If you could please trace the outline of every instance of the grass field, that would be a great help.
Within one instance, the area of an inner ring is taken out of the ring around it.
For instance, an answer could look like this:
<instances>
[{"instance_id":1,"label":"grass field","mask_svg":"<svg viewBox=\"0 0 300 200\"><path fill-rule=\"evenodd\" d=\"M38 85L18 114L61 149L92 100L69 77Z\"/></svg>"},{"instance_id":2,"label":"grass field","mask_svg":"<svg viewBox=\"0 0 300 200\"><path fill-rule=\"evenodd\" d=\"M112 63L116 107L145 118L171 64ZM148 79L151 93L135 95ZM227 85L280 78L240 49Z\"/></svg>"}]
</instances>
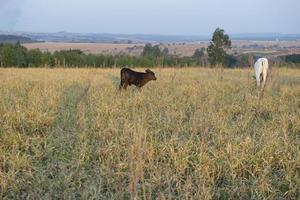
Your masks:
<instances>
[{"instance_id":1,"label":"grass field","mask_svg":"<svg viewBox=\"0 0 300 200\"><path fill-rule=\"evenodd\" d=\"M0 199L234 199L300 199L300 70L290 69L271 69L264 95L260 100L252 77L253 69L225 70L222 75L215 75L215 70L200 68L160 69L153 69L158 80L150 82L140 91L132 87L126 92L118 92L119 76L119 69L0 69Z\"/></svg>"}]
</instances>

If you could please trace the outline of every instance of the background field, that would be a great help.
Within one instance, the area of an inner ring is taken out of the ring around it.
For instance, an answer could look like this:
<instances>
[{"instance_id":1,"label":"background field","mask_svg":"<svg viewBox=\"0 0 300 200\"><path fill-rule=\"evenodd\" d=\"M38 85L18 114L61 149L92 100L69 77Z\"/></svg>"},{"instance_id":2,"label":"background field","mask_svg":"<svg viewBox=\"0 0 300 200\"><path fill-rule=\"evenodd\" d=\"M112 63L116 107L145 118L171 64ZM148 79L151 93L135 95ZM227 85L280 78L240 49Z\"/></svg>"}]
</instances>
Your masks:
<instances>
[{"instance_id":1,"label":"background field","mask_svg":"<svg viewBox=\"0 0 300 200\"><path fill-rule=\"evenodd\" d=\"M142 53L145 43L128 44L100 43L78 43L56 42L43 42L41 43L26 43L22 45L29 49L35 49L37 48L43 51L47 51L51 52L63 50L76 49L81 49L84 53L116 55L116 54L123 53L131 55L139 55ZM244 40L233 40L232 45L233 49L229 52L233 53L234 52L239 54L248 53L258 53L267 54L270 56L276 56L294 54L300 54L300 40L282 41L266 41ZM179 42L159 43L161 48L168 48L170 55L187 56L192 56L196 49L207 48L209 41L201 41L197 42Z\"/></svg>"},{"instance_id":2,"label":"background field","mask_svg":"<svg viewBox=\"0 0 300 200\"><path fill-rule=\"evenodd\" d=\"M134 87L125 92L118 92L119 76L119 69L12 69L0 69L0 198L7 199L76 199L172 199L298 199L300 194L300 71L293 69L272 69L263 98L259 100L252 74L252 69L226 69L222 75L217 71L203 68L153 69L158 79L145 86L140 93Z\"/></svg>"}]
</instances>

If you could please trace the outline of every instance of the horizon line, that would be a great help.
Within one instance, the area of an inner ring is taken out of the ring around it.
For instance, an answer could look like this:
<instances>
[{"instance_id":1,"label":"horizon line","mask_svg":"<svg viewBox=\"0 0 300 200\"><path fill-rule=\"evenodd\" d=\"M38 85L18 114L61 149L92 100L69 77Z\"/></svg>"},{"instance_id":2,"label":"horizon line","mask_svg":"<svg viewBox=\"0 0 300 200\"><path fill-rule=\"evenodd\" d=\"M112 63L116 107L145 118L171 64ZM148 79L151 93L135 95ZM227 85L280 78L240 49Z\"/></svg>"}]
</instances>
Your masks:
<instances>
[{"instance_id":1,"label":"horizon line","mask_svg":"<svg viewBox=\"0 0 300 200\"><path fill-rule=\"evenodd\" d=\"M214 33L206 34L176 34L156 33L122 33L102 32L81 32L63 31L65 30L59 31L51 31L47 32L41 31L28 31L16 30L12 31L4 30L0 30L0 33L29 33L48 34L55 34L59 33L74 34L101 34L106 35L104 34L111 35L138 35L157 36L180 36L199 37L203 37L210 36ZM226 33L226 29L225 31L225 34L232 35L252 35L256 34L267 35L276 35L274 34L283 35L299 35L300 37L300 32L298 33L292 33L272 32L246 32Z\"/></svg>"}]
</instances>

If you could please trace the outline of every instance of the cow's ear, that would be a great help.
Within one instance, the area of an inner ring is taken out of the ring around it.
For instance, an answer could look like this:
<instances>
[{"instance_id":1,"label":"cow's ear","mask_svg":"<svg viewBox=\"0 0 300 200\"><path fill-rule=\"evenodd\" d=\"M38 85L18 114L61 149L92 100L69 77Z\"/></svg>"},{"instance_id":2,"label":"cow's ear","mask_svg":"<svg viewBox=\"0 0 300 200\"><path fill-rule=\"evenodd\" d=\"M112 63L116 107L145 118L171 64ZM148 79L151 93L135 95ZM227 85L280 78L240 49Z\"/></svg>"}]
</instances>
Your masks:
<instances>
[{"instance_id":1,"label":"cow's ear","mask_svg":"<svg viewBox=\"0 0 300 200\"><path fill-rule=\"evenodd\" d=\"M151 70L147 69L144 71L148 73L153 72Z\"/></svg>"}]
</instances>

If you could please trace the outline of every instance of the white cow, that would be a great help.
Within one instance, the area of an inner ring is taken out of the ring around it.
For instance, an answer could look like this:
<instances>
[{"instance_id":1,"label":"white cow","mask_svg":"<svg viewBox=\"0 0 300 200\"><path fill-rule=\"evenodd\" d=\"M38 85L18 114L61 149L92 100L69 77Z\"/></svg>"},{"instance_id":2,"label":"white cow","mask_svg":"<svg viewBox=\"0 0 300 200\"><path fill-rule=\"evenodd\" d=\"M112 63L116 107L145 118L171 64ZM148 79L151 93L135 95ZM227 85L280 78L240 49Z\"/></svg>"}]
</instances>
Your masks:
<instances>
[{"instance_id":1,"label":"white cow","mask_svg":"<svg viewBox=\"0 0 300 200\"><path fill-rule=\"evenodd\" d=\"M266 58L259 58L255 63L254 67L255 69L255 79L256 77L257 87L259 87L264 88L266 83L268 68L269 68L268 59Z\"/></svg>"}]
</instances>

